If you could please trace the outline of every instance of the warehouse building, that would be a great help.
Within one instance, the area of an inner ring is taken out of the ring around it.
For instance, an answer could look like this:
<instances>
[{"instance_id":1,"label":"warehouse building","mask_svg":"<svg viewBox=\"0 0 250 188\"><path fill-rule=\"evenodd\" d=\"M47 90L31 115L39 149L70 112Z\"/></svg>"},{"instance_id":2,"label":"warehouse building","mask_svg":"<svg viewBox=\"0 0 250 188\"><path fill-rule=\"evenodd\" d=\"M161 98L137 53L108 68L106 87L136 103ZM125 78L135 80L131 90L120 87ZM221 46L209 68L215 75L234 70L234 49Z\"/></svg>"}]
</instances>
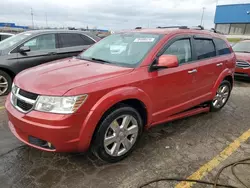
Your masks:
<instances>
[{"instance_id":1,"label":"warehouse building","mask_svg":"<svg viewBox=\"0 0 250 188\"><path fill-rule=\"evenodd\" d=\"M28 30L30 28L27 26L21 26L17 25L14 23L1 23L0 21L0 31L3 32L11 32L15 33L16 32L20 32Z\"/></svg>"},{"instance_id":2,"label":"warehouse building","mask_svg":"<svg viewBox=\"0 0 250 188\"><path fill-rule=\"evenodd\" d=\"M220 5L216 7L216 12L214 21L215 25L215 29L218 31L228 35L250 35L250 4L233 4L231 5Z\"/></svg>"}]
</instances>

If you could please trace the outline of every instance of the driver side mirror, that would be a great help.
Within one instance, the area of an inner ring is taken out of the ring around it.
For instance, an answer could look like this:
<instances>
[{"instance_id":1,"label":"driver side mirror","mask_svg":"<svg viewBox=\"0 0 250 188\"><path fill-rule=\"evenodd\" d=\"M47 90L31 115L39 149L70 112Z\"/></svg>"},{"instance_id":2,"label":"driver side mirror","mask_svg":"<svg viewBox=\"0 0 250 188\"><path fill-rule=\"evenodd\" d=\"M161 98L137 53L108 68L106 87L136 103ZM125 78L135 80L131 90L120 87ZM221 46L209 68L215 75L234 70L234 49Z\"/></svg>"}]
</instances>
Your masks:
<instances>
[{"instance_id":1,"label":"driver side mirror","mask_svg":"<svg viewBox=\"0 0 250 188\"><path fill-rule=\"evenodd\" d=\"M158 59L158 60L157 64L153 65L153 69L156 70L164 68L171 68L178 67L179 65L177 56L173 55L161 55Z\"/></svg>"},{"instance_id":2,"label":"driver side mirror","mask_svg":"<svg viewBox=\"0 0 250 188\"><path fill-rule=\"evenodd\" d=\"M30 51L30 47L26 46L23 46L19 48L19 53L25 53Z\"/></svg>"}]
</instances>

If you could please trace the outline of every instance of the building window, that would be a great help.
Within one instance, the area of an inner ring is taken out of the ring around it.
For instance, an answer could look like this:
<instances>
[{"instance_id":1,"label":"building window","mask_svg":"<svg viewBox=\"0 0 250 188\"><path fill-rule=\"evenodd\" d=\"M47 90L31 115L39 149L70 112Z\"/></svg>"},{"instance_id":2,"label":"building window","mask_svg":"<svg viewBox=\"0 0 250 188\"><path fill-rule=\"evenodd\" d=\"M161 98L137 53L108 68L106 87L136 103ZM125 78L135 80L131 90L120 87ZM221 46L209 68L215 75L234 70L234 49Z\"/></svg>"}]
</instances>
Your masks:
<instances>
[{"instance_id":1,"label":"building window","mask_svg":"<svg viewBox=\"0 0 250 188\"><path fill-rule=\"evenodd\" d=\"M250 24L247 24L245 32L246 35L250 35Z\"/></svg>"},{"instance_id":2,"label":"building window","mask_svg":"<svg viewBox=\"0 0 250 188\"><path fill-rule=\"evenodd\" d=\"M244 32L246 24L231 24L230 30L230 34L236 34L240 35L244 34Z\"/></svg>"},{"instance_id":3,"label":"building window","mask_svg":"<svg viewBox=\"0 0 250 188\"><path fill-rule=\"evenodd\" d=\"M224 34L228 34L229 33L230 25L231 24L217 24L216 26L216 30Z\"/></svg>"}]
</instances>

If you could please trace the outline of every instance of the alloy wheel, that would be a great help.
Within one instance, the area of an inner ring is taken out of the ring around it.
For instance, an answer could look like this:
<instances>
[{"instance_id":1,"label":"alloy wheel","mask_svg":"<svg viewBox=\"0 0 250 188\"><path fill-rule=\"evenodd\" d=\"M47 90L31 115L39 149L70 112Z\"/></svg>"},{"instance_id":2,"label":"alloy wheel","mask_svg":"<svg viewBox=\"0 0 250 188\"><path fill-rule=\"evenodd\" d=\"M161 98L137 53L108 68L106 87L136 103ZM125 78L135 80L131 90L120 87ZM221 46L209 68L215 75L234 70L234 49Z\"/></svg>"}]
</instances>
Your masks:
<instances>
[{"instance_id":1,"label":"alloy wheel","mask_svg":"<svg viewBox=\"0 0 250 188\"><path fill-rule=\"evenodd\" d=\"M213 106L216 108L220 108L227 102L230 92L230 88L226 85L221 85L217 91L216 95L213 101Z\"/></svg>"},{"instance_id":2,"label":"alloy wheel","mask_svg":"<svg viewBox=\"0 0 250 188\"><path fill-rule=\"evenodd\" d=\"M4 94L8 89L8 83L7 79L3 76L0 75L0 95Z\"/></svg>"},{"instance_id":3,"label":"alloy wheel","mask_svg":"<svg viewBox=\"0 0 250 188\"><path fill-rule=\"evenodd\" d=\"M104 146L105 150L109 155L114 156L120 156L128 152L132 147L135 143L138 136L139 129L137 120L132 116L130 115L122 115L115 119L109 126L105 134L104 139Z\"/></svg>"}]
</instances>

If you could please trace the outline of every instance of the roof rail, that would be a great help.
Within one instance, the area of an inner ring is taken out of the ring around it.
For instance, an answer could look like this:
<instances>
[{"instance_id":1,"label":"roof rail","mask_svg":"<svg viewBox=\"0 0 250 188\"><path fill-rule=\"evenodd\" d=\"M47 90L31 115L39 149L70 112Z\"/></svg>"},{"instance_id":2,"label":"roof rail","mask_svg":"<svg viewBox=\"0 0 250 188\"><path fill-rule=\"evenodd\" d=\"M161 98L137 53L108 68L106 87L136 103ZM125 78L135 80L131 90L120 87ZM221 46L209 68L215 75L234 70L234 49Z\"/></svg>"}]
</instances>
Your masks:
<instances>
[{"instance_id":1,"label":"roof rail","mask_svg":"<svg viewBox=\"0 0 250 188\"><path fill-rule=\"evenodd\" d=\"M222 34L224 33L217 31L214 27L213 29L212 27L210 31L215 33Z\"/></svg>"},{"instance_id":2,"label":"roof rail","mask_svg":"<svg viewBox=\"0 0 250 188\"><path fill-rule=\"evenodd\" d=\"M200 25L192 27L192 29L199 30L204 30L204 27Z\"/></svg>"},{"instance_id":3,"label":"roof rail","mask_svg":"<svg viewBox=\"0 0 250 188\"><path fill-rule=\"evenodd\" d=\"M142 29L142 27L137 27L134 29Z\"/></svg>"},{"instance_id":4,"label":"roof rail","mask_svg":"<svg viewBox=\"0 0 250 188\"><path fill-rule=\"evenodd\" d=\"M158 26L157 28L163 29L168 28L173 28L184 29L188 29L188 27L186 26L168 26L164 27Z\"/></svg>"}]
</instances>

